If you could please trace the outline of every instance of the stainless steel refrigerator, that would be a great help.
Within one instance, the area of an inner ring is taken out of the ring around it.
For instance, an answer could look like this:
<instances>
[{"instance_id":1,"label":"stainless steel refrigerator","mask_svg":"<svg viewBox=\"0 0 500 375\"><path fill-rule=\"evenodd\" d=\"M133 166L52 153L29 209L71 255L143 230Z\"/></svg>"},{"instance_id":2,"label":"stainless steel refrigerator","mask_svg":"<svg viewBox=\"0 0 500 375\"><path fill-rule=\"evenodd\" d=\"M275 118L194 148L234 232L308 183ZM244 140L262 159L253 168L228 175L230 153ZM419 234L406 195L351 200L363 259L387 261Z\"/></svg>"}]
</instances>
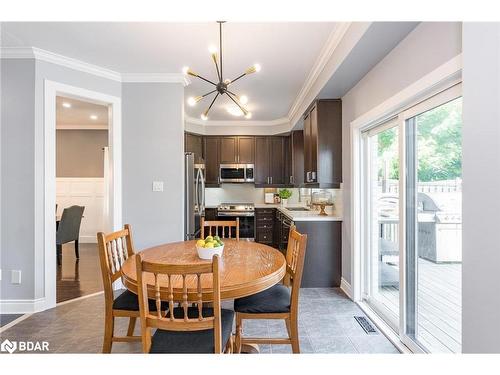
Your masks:
<instances>
[{"instance_id":1,"label":"stainless steel refrigerator","mask_svg":"<svg viewBox=\"0 0 500 375\"><path fill-rule=\"evenodd\" d=\"M204 215L205 205L205 165L203 160L197 155L191 152L185 152L185 223L184 227L185 231L185 240L190 240L199 237L200 229L200 218Z\"/></svg>"}]
</instances>

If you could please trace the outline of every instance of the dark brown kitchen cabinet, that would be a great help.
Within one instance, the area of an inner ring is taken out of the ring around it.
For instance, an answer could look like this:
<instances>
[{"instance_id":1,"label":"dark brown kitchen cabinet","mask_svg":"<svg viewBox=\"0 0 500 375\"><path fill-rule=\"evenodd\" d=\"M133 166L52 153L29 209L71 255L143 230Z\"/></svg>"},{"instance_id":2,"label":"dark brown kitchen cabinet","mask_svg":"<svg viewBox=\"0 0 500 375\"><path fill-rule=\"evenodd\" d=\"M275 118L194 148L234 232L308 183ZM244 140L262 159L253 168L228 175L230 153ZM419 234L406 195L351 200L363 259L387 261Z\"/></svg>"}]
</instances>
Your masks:
<instances>
[{"instance_id":1,"label":"dark brown kitchen cabinet","mask_svg":"<svg viewBox=\"0 0 500 375\"><path fill-rule=\"evenodd\" d=\"M304 116L304 131L303 135L304 151L304 183L309 186L314 187L334 188L339 186L342 181L342 108L340 99L322 99L314 102Z\"/></svg>"},{"instance_id":2,"label":"dark brown kitchen cabinet","mask_svg":"<svg viewBox=\"0 0 500 375\"><path fill-rule=\"evenodd\" d=\"M254 137L246 136L233 136L229 137L220 137L220 164L233 164L237 163L248 164L254 164Z\"/></svg>"},{"instance_id":3,"label":"dark brown kitchen cabinet","mask_svg":"<svg viewBox=\"0 0 500 375\"><path fill-rule=\"evenodd\" d=\"M190 133L185 133L185 152L192 152L199 158L201 158L203 154L203 137L199 135Z\"/></svg>"},{"instance_id":4,"label":"dark brown kitchen cabinet","mask_svg":"<svg viewBox=\"0 0 500 375\"><path fill-rule=\"evenodd\" d=\"M238 163L238 156L237 137L220 137L220 163L225 164Z\"/></svg>"},{"instance_id":5,"label":"dark brown kitchen cabinet","mask_svg":"<svg viewBox=\"0 0 500 375\"><path fill-rule=\"evenodd\" d=\"M270 149L269 153L270 157L270 163L269 161L270 170L269 174L270 180L270 185L283 185L289 181L285 181L285 160L284 137L279 136L277 137L269 137L269 145Z\"/></svg>"},{"instance_id":6,"label":"dark brown kitchen cabinet","mask_svg":"<svg viewBox=\"0 0 500 375\"><path fill-rule=\"evenodd\" d=\"M254 154L255 150L255 137L245 137L239 136L237 140L238 140L238 163L247 164L253 164L255 160Z\"/></svg>"},{"instance_id":7,"label":"dark brown kitchen cabinet","mask_svg":"<svg viewBox=\"0 0 500 375\"><path fill-rule=\"evenodd\" d=\"M301 186L304 182L304 132L301 130L297 131L293 131L290 136L290 144L291 156L291 178L293 186Z\"/></svg>"},{"instance_id":8,"label":"dark brown kitchen cabinet","mask_svg":"<svg viewBox=\"0 0 500 375\"><path fill-rule=\"evenodd\" d=\"M203 157L205 161L205 182L207 187L215 187L219 186L219 159L220 137L215 137L208 136L203 138Z\"/></svg>"},{"instance_id":9,"label":"dark brown kitchen cabinet","mask_svg":"<svg viewBox=\"0 0 500 375\"><path fill-rule=\"evenodd\" d=\"M285 144L284 137L280 136L272 136L266 137L255 137L255 169L254 171L255 185L262 186L285 186Z\"/></svg>"},{"instance_id":10,"label":"dark brown kitchen cabinet","mask_svg":"<svg viewBox=\"0 0 500 375\"><path fill-rule=\"evenodd\" d=\"M255 156L254 177L254 181L255 185L262 185L269 184L269 165L270 161L269 156L269 146L268 137L255 137Z\"/></svg>"},{"instance_id":11,"label":"dark brown kitchen cabinet","mask_svg":"<svg viewBox=\"0 0 500 375\"><path fill-rule=\"evenodd\" d=\"M255 241L257 242L266 244L272 246L274 243L273 237L274 223L274 218L276 210L275 208L255 208Z\"/></svg>"}]
</instances>

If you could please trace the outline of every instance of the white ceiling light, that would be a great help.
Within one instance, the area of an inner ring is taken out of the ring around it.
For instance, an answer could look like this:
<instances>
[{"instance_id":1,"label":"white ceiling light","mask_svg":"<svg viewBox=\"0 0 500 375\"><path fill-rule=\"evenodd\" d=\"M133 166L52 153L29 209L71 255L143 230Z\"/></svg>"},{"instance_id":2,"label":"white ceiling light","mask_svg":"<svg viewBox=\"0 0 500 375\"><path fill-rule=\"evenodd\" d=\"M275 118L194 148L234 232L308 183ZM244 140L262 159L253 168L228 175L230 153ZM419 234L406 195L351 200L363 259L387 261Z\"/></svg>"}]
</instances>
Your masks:
<instances>
[{"instance_id":1,"label":"white ceiling light","mask_svg":"<svg viewBox=\"0 0 500 375\"><path fill-rule=\"evenodd\" d=\"M62 105L64 108L70 108L72 107L71 103L67 102L63 102Z\"/></svg>"},{"instance_id":2,"label":"white ceiling light","mask_svg":"<svg viewBox=\"0 0 500 375\"><path fill-rule=\"evenodd\" d=\"M93 120L97 120L98 118L98 116L93 114L94 115L90 115L90 119Z\"/></svg>"},{"instance_id":3,"label":"white ceiling light","mask_svg":"<svg viewBox=\"0 0 500 375\"><path fill-rule=\"evenodd\" d=\"M235 105L230 105L226 107L227 112L232 115L238 117L242 116L243 114L243 113L240 108Z\"/></svg>"}]
</instances>

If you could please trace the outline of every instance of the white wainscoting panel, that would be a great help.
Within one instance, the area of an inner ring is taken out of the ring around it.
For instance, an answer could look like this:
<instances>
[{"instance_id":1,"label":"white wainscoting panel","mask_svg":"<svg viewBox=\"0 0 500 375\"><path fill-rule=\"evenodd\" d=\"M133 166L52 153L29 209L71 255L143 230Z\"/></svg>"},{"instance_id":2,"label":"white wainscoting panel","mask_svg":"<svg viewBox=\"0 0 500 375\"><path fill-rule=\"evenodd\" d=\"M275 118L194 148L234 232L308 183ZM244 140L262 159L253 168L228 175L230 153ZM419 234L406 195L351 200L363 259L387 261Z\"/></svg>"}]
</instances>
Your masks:
<instances>
[{"instance_id":1,"label":"white wainscoting panel","mask_svg":"<svg viewBox=\"0 0 500 375\"><path fill-rule=\"evenodd\" d=\"M56 202L58 206L57 215L62 215L64 208L74 205L84 206L85 208L80 230L80 243L97 243L96 233L100 231L105 231L106 228L103 208L104 208L105 191L104 178L56 178Z\"/></svg>"}]
</instances>

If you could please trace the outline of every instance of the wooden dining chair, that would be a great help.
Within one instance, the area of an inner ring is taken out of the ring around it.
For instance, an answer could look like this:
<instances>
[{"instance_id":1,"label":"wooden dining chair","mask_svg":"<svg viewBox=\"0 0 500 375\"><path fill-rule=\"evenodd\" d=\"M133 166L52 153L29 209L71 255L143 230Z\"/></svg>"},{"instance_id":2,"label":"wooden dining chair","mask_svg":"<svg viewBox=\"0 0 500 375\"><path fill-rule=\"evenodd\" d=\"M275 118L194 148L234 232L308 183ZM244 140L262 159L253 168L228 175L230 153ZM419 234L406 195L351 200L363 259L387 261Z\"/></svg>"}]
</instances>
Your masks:
<instances>
[{"instance_id":1,"label":"wooden dining chair","mask_svg":"<svg viewBox=\"0 0 500 375\"><path fill-rule=\"evenodd\" d=\"M234 311L221 308L219 270L219 256L214 256L211 263L190 264L186 265L157 263L144 261L140 253L136 256L136 266L142 335L143 353L221 353L224 347L226 352L232 352L232 327L234 319ZM202 279L211 278L213 287L210 298L204 300L202 292ZM151 311L148 302L148 287L155 292L156 311ZM165 313L159 308L162 300L168 300L169 310ZM173 285L177 281L182 287L182 293L174 292ZM168 287L162 290L160 280L168 283ZM203 302L212 302L214 307L203 306ZM153 328L157 329L154 335L150 334Z\"/></svg>"},{"instance_id":2,"label":"wooden dining chair","mask_svg":"<svg viewBox=\"0 0 500 375\"><path fill-rule=\"evenodd\" d=\"M113 290L113 283L121 277L121 269L124 262L135 253L132 237L131 226L127 223L122 230L108 234L105 234L101 232L97 233L101 271L102 273L105 302L105 325L104 338L102 352L110 354L113 342L123 342L140 341L142 337L133 335L136 322L140 315L137 295L127 290L115 298ZM129 324L126 336L114 336L114 319L117 317L129 317ZM155 309L155 302L150 300L150 305ZM165 308L164 304L161 308Z\"/></svg>"},{"instance_id":3,"label":"wooden dining chair","mask_svg":"<svg viewBox=\"0 0 500 375\"><path fill-rule=\"evenodd\" d=\"M234 303L234 309L236 313L236 352L240 353L243 344L291 344L293 353L300 353L298 329L298 320L299 294L304 262L307 239L307 235L299 233L293 225L290 229L288 244L286 255L286 273L282 284L278 284L262 292L246 297L236 299ZM286 324L288 334L288 338L269 338L243 337L243 319L284 319Z\"/></svg>"},{"instance_id":4,"label":"wooden dining chair","mask_svg":"<svg viewBox=\"0 0 500 375\"><path fill-rule=\"evenodd\" d=\"M218 220L210 221L205 221L203 217L201 219L201 231L200 238L205 240L205 228L208 228L209 235L213 236L218 235L223 238L226 238L226 234L228 235L227 239L232 237L232 229L234 228L236 239L239 242L239 217L232 221L216 221Z\"/></svg>"}]
</instances>

